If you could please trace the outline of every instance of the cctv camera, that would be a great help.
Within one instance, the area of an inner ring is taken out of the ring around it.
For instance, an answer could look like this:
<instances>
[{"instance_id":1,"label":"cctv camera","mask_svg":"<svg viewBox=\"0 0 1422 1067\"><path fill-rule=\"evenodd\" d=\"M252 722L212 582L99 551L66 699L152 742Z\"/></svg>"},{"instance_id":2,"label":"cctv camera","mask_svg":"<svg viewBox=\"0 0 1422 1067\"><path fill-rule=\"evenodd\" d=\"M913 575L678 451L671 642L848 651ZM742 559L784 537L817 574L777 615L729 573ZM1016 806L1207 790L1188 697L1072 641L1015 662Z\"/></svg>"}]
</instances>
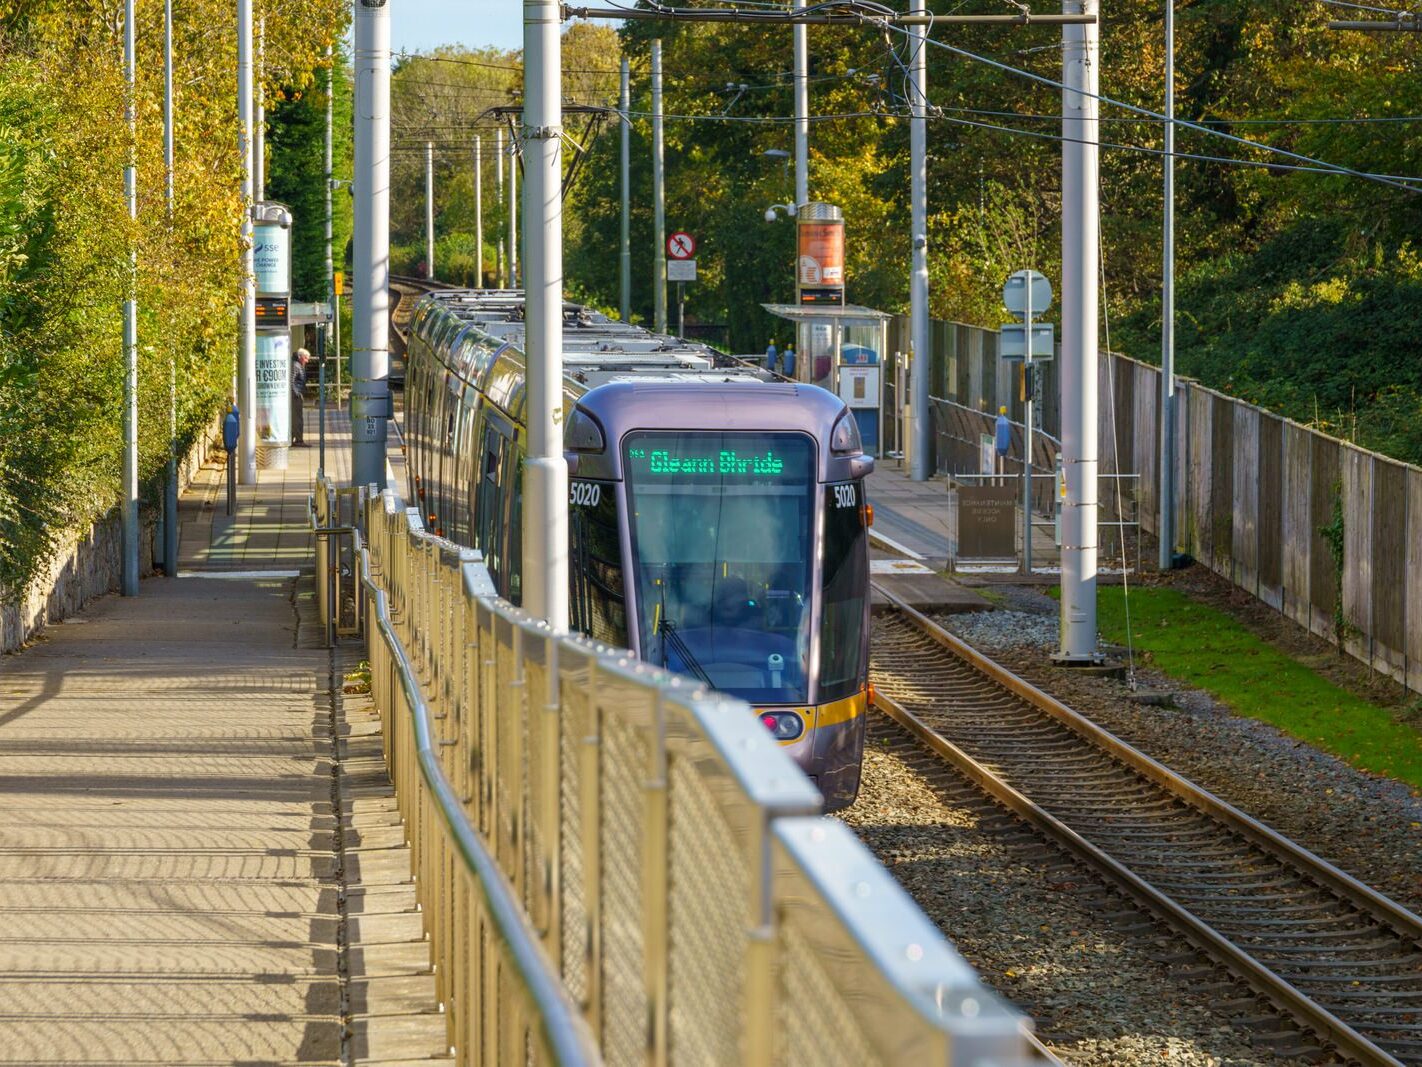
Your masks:
<instances>
[{"instance_id":1,"label":"cctv camera","mask_svg":"<svg viewBox=\"0 0 1422 1067\"><path fill-rule=\"evenodd\" d=\"M776 208L772 207L765 210L765 220L768 222L774 222L777 218Z\"/></svg>"}]
</instances>

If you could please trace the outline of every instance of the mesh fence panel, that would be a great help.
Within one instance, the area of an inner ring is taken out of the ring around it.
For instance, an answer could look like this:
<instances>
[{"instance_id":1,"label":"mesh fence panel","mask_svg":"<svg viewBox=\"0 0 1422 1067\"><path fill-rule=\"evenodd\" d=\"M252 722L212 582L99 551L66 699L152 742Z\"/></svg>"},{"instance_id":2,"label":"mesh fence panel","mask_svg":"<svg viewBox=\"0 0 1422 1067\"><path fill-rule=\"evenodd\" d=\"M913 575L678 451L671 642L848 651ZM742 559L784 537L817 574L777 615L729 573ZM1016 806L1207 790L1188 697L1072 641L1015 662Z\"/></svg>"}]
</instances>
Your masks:
<instances>
[{"instance_id":1,"label":"mesh fence panel","mask_svg":"<svg viewBox=\"0 0 1422 1067\"><path fill-rule=\"evenodd\" d=\"M670 807L669 951L670 1059L676 1064L731 1064L741 1060L740 1043L749 887L742 855L744 846L735 840L694 764L687 758L673 758L669 765Z\"/></svg>"},{"instance_id":2,"label":"mesh fence panel","mask_svg":"<svg viewBox=\"0 0 1422 1067\"><path fill-rule=\"evenodd\" d=\"M563 979L575 1003L585 1004L590 996L586 960L587 913L585 895L584 847L582 823L580 752L589 729L589 692L591 680L589 671L572 671L560 676L562 699L562 729L559 743L560 781L559 785L561 932Z\"/></svg>"},{"instance_id":3,"label":"mesh fence panel","mask_svg":"<svg viewBox=\"0 0 1422 1067\"><path fill-rule=\"evenodd\" d=\"M644 975L642 916L641 837L643 829L643 785L647 763L646 745L635 729L611 714L602 716L602 794L601 811L602 863L602 1026L604 1058L615 1067L645 1062L645 1022L647 1015Z\"/></svg>"},{"instance_id":4,"label":"mesh fence panel","mask_svg":"<svg viewBox=\"0 0 1422 1067\"><path fill-rule=\"evenodd\" d=\"M776 1058L778 1062L789 1064L814 1064L819 1067L871 1067L882 1062L868 1045L855 1021L854 1014L822 967L810 942L796 929L797 917L786 913L782 918L780 944L782 956L779 972L778 1021L781 1044Z\"/></svg>"}]
</instances>

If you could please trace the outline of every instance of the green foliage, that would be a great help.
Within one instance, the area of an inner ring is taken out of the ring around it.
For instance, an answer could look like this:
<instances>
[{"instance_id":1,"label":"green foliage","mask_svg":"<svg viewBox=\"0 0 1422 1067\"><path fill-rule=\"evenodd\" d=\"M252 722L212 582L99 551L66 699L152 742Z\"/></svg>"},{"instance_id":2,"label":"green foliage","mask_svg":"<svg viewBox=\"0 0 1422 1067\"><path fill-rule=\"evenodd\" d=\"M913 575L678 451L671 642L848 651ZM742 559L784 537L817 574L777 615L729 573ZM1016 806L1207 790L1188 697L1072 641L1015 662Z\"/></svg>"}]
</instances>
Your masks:
<instances>
[{"instance_id":1,"label":"green foliage","mask_svg":"<svg viewBox=\"0 0 1422 1067\"><path fill-rule=\"evenodd\" d=\"M333 64L320 70L316 83L305 88L278 88L269 107L266 143L270 154L270 178L266 185L268 198L285 204L293 210L292 271L293 299L305 301L328 300L325 270L325 229L324 146L328 84L334 88L333 129L333 175L336 181L349 183L353 142L352 111L352 82L343 49L336 51ZM352 227L352 204L348 183L332 191L332 228L333 268L339 272L348 259L347 249Z\"/></svg>"},{"instance_id":2,"label":"green foliage","mask_svg":"<svg viewBox=\"0 0 1422 1067\"><path fill-rule=\"evenodd\" d=\"M124 121L121 15L111 6L35 0L0 9L0 591L8 594L24 586L64 539L109 511L119 499L124 355L121 330L124 300L137 294L139 477L144 501L155 502L169 446L170 375L177 380L177 440L185 447L225 400L233 373L241 213L232 71L235 67L235 27L228 4L205 0L174 4L176 154L172 213L165 204L161 106L162 6L139 5L135 139ZM336 0L292 0L267 14L266 56L272 80L305 91L328 40L338 35L345 14ZM131 158L138 174L138 219L129 220L121 176ZM137 279L129 271L130 253L137 253Z\"/></svg>"},{"instance_id":3,"label":"green foliage","mask_svg":"<svg viewBox=\"0 0 1422 1067\"><path fill-rule=\"evenodd\" d=\"M1395 777L1416 787L1422 786L1422 737L1406 722L1407 709L1378 706L1347 692L1259 638L1219 610L1197 603L1170 588L1133 588L1129 591L1132 632L1136 649L1171 677L1205 690L1241 714L1273 724L1289 734L1339 756L1361 769ZM1123 589L1107 587L1098 590L1098 619L1104 638L1124 645L1126 636Z\"/></svg>"},{"instance_id":4,"label":"green foliage","mask_svg":"<svg viewBox=\"0 0 1422 1067\"><path fill-rule=\"evenodd\" d=\"M1334 637L1340 656L1344 651L1344 644L1350 629L1344 609L1343 580L1345 557L1345 519L1341 481L1333 485L1333 497L1330 521L1319 528L1319 534L1326 544L1333 563L1333 572L1335 584L1335 600L1333 614Z\"/></svg>"}]
</instances>

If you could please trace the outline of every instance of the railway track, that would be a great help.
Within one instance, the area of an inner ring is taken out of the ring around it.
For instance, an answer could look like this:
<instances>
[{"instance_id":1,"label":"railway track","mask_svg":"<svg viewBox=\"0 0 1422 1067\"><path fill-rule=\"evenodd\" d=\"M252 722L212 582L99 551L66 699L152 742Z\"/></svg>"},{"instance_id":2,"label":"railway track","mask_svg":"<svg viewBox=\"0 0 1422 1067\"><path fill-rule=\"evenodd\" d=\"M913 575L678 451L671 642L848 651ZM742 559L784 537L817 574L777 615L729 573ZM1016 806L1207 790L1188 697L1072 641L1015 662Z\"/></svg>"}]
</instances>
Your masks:
<instances>
[{"instance_id":1,"label":"railway track","mask_svg":"<svg viewBox=\"0 0 1422 1067\"><path fill-rule=\"evenodd\" d=\"M896 610L876 618L872 658L877 706L942 760L1172 928L1340 1055L1366 1064L1422 1064L1422 919L1157 763L1005 670L881 589Z\"/></svg>"}]
</instances>

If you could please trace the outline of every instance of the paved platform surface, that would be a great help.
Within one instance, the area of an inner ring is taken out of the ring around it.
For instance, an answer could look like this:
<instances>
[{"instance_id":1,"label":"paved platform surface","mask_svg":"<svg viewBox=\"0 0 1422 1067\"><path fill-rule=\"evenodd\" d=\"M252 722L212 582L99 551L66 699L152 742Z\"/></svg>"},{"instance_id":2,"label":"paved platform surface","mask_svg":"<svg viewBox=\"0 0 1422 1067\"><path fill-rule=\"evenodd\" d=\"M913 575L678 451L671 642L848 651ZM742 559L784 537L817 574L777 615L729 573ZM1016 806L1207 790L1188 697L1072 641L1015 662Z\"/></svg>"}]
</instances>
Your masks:
<instances>
[{"instance_id":1,"label":"paved platform surface","mask_svg":"<svg viewBox=\"0 0 1422 1067\"><path fill-rule=\"evenodd\" d=\"M238 515L223 516L222 469L206 470L182 502L181 577L145 580L136 598L104 597L22 653L0 660L0 1064L305 1064L429 1062L447 1055L401 824L381 758L378 723L366 699L341 694L340 675L360 654L322 649L308 580L281 576L312 564L305 505L318 450L293 450L288 472L263 472L257 485L243 488ZM327 465L339 469L349 441L336 420Z\"/></svg>"}]
</instances>

